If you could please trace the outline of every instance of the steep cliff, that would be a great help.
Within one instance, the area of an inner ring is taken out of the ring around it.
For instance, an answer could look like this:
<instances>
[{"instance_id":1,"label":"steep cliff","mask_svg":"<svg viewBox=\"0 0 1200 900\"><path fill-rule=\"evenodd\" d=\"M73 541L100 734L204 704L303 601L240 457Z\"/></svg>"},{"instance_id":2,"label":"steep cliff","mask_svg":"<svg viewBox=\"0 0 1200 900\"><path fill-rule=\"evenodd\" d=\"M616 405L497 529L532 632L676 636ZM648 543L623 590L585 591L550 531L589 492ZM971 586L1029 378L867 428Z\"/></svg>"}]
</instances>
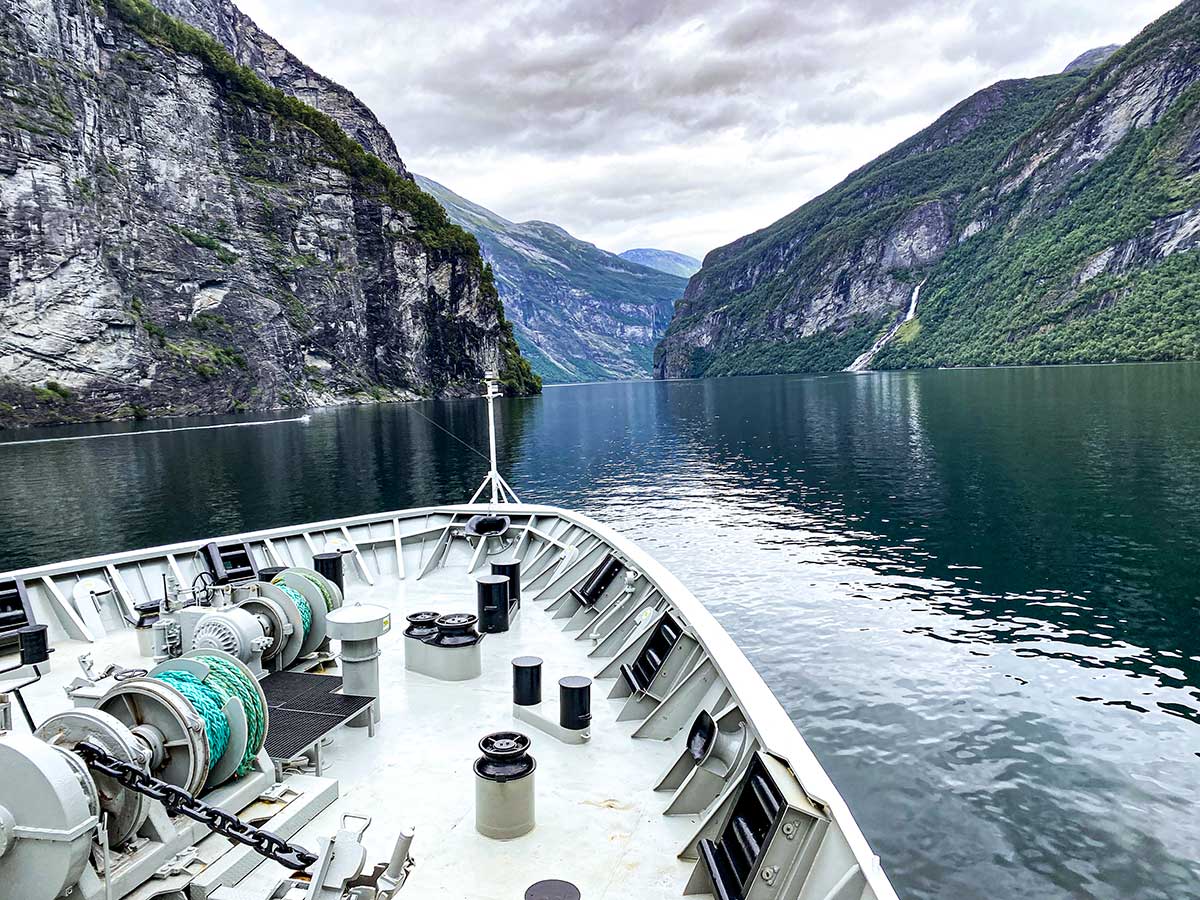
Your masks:
<instances>
[{"instance_id":1,"label":"steep cliff","mask_svg":"<svg viewBox=\"0 0 1200 900\"><path fill-rule=\"evenodd\" d=\"M1064 74L1075 71L1089 71L1101 65L1120 49L1120 45L1113 44L1090 49L1074 59L1063 69Z\"/></svg>"},{"instance_id":2,"label":"steep cliff","mask_svg":"<svg viewBox=\"0 0 1200 900\"><path fill-rule=\"evenodd\" d=\"M229 0L155 0L154 5L168 14L200 29L216 39L240 64L248 67L269 83L333 118L347 134L401 175L412 180L400 157L392 137L367 106L350 91L311 69L260 28Z\"/></svg>"},{"instance_id":3,"label":"steep cliff","mask_svg":"<svg viewBox=\"0 0 1200 900\"><path fill-rule=\"evenodd\" d=\"M536 221L513 223L430 180L417 175L418 184L440 201L453 221L475 235L494 270L498 287L522 349L536 370L548 383L650 377L653 348L671 319L673 303L683 292L686 280L624 259L576 238L557 225Z\"/></svg>"},{"instance_id":4,"label":"steep cliff","mask_svg":"<svg viewBox=\"0 0 1200 900\"><path fill-rule=\"evenodd\" d=\"M784 371L827 371L845 368L908 305L914 285L952 244L958 206L995 160L1084 76L1074 74L999 83L960 103L926 129L848 177L845 181L771 226L709 253L693 278L655 355L658 375L672 377Z\"/></svg>"},{"instance_id":5,"label":"steep cliff","mask_svg":"<svg viewBox=\"0 0 1200 900\"><path fill-rule=\"evenodd\" d=\"M1088 80L1015 145L962 208L954 245L923 287L919 313L873 361L879 367L1200 359L1200 254L1200 206L1200 0L1188 0L1154 24L1088 76Z\"/></svg>"},{"instance_id":6,"label":"steep cliff","mask_svg":"<svg viewBox=\"0 0 1200 900\"><path fill-rule=\"evenodd\" d=\"M0 411L0 423L219 411L475 391L486 366L500 365L511 391L535 388L474 239L448 221L440 207L410 180L368 153L330 118L264 82L205 33L178 22L141 0L9 0L0 23Z\"/></svg>"},{"instance_id":7,"label":"steep cliff","mask_svg":"<svg viewBox=\"0 0 1200 900\"><path fill-rule=\"evenodd\" d=\"M1200 0L1187 0L1094 69L1080 66L1060 76L997 84L957 106L927 129L774 225L709 254L681 302L656 358L658 374L668 376L776 371L829 371L847 367L891 329L896 333L867 363L874 368L1195 358L1200 355L1200 265L1190 250L1200 229L1196 82L1200 79ZM919 302L911 321L903 321L919 284Z\"/></svg>"}]
</instances>

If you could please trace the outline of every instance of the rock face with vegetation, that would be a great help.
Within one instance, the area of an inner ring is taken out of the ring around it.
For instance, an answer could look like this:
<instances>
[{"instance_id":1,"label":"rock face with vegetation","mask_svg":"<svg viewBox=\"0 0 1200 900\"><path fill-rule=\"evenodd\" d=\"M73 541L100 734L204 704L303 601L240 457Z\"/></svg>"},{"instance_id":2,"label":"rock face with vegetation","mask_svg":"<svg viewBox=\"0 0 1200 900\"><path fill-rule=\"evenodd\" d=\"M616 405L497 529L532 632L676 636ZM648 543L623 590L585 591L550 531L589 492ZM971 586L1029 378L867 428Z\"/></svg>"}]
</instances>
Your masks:
<instances>
[{"instance_id":1,"label":"rock face with vegetation","mask_svg":"<svg viewBox=\"0 0 1200 900\"><path fill-rule=\"evenodd\" d=\"M366 105L347 89L311 69L260 28L229 0L156 0L155 5L164 12L213 36L241 64L251 69L267 82L333 118L347 134L401 175L409 177L392 137Z\"/></svg>"},{"instance_id":2,"label":"rock face with vegetation","mask_svg":"<svg viewBox=\"0 0 1200 900\"><path fill-rule=\"evenodd\" d=\"M521 347L536 372L550 383L650 377L653 347L665 331L672 314L673 302L683 293L686 279L625 260L576 238L557 225L536 221L513 223L430 180L417 175L418 184L440 201L453 221L479 239L484 256L493 268L497 284Z\"/></svg>"},{"instance_id":3,"label":"rock face with vegetation","mask_svg":"<svg viewBox=\"0 0 1200 900\"><path fill-rule=\"evenodd\" d=\"M1184 359L1200 358L1200 260L1194 252L1200 233L1200 0L1187 0L1099 65L1081 64L1063 75L998 84L961 103L931 126L779 222L710 254L690 285L656 357L657 373L664 376L843 369L904 318L915 286L921 284L919 307L870 361L873 368Z\"/></svg>"},{"instance_id":4,"label":"rock face with vegetation","mask_svg":"<svg viewBox=\"0 0 1200 900\"><path fill-rule=\"evenodd\" d=\"M387 135L352 95L311 73L305 76L309 96L330 110L329 116L296 99L300 86L282 90L242 65L213 37L163 14L143 0L31 0L8 5L0 33L0 424L235 410L475 392L486 367L499 366L510 391L536 390L537 382L519 353L475 239L448 221L443 210L408 177ZM245 59L284 80L303 68L244 20L237 17ZM363 141L393 160L391 166L370 154L331 117L335 113ZM212 10L237 13L227 4L213 0Z\"/></svg>"}]
</instances>

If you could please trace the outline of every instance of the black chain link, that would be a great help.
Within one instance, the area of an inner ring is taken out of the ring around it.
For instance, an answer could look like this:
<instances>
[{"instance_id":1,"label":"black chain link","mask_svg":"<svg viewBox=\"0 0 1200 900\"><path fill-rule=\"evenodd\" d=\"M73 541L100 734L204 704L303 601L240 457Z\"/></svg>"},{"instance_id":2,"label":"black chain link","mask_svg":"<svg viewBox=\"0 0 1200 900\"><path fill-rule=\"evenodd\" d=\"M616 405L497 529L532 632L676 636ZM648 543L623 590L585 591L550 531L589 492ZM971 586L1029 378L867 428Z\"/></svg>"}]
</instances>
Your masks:
<instances>
[{"instance_id":1,"label":"black chain link","mask_svg":"<svg viewBox=\"0 0 1200 900\"><path fill-rule=\"evenodd\" d=\"M114 779L124 787L163 803L170 815L181 814L203 824L212 831L238 843L248 846L261 855L294 870L306 870L317 861L318 856L300 847L289 843L276 834L242 821L235 815L197 799L186 791L143 772L135 766L108 754L91 744L85 742L76 746L75 751L92 769Z\"/></svg>"}]
</instances>

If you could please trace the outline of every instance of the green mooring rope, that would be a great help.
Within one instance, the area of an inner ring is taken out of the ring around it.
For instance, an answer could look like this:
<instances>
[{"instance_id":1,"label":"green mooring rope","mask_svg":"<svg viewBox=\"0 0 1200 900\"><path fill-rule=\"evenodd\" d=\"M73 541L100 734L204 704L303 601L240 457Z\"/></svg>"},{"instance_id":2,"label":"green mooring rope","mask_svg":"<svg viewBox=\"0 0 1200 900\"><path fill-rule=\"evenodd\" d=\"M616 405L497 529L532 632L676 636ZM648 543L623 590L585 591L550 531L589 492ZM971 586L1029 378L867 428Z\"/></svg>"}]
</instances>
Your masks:
<instances>
[{"instance_id":1,"label":"green mooring rope","mask_svg":"<svg viewBox=\"0 0 1200 900\"><path fill-rule=\"evenodd\" d=\"M307 600L300 593L289 587L281 582L271 582L282 591L295 603L299 610L302 620L304 636L307 636L310 630L312 618L312 610Z\"/></svg>"},{"instance_id":2,"label":"green mooring rope","mask_svg":"<svg viewBox=\"0 0 1200 900\"><path fill-rule=\"evenodd\" d=\"M209 750L209 770L213 767L226 750L230 737L230 729L228 721L223 711L224 700L218 692L190 672L179 670L166 670L152 676L175 689L185 697L204 721L206 738Z\"/></svg>"},{"instance_id":3,"label":"green mooring rope","mask_svg":"<svg viewBox=\"0 0 1200 900\"><path fill-rule=\"evenodd\" d=\"M300 574L317 587L321 591L326 607L327 611L333 611L336 607L335 600L332 592L329 588L328 582L321 576L314 577L313 575L301 572Z\"/></svg>"},{"instance_id":4,"label":"green mooring rope","mask_svg":"<svg viewBox=\"0 0 1200 900\"><path fill-rule=\"evenodd\" d=\"M265 714L257 688L251 683L243 670L227 660L216 656L203 655L195 658L209 666L209 676L203 683L222 695L222 707L229 697L237 696L242 702L248 725L248 741L243 758L236 772L239 777L250 771L257 756L262 747L265 736Z\"/></svg>"}]
</instances>

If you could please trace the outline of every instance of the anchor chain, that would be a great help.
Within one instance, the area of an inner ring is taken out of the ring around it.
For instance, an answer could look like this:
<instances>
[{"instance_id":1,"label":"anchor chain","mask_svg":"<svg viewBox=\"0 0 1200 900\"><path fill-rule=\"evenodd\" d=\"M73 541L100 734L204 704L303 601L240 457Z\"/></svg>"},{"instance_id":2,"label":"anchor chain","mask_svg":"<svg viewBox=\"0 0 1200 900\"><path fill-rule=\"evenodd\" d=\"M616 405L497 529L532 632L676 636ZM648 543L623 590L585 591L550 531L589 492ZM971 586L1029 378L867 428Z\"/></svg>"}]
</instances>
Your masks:
<instances>
[{"instance_id":1,"label":"anchor chain","mask_svg":"<svg viewBox=\"0 0 1200 900\"><path fill-rule=\"evenodd\" d=\"M245 822L229 812L203 802L183 789L147 774L134 765L110 755L90 743L84 742L76 746L75 751L91 769L113 778L124 787L163 803L170 815L181 814L204 825L217 834L249 847L259 854L294 870L306 870L318 860L317 855L286 841L278 835Z\"/></svg>"}]
</instances>

